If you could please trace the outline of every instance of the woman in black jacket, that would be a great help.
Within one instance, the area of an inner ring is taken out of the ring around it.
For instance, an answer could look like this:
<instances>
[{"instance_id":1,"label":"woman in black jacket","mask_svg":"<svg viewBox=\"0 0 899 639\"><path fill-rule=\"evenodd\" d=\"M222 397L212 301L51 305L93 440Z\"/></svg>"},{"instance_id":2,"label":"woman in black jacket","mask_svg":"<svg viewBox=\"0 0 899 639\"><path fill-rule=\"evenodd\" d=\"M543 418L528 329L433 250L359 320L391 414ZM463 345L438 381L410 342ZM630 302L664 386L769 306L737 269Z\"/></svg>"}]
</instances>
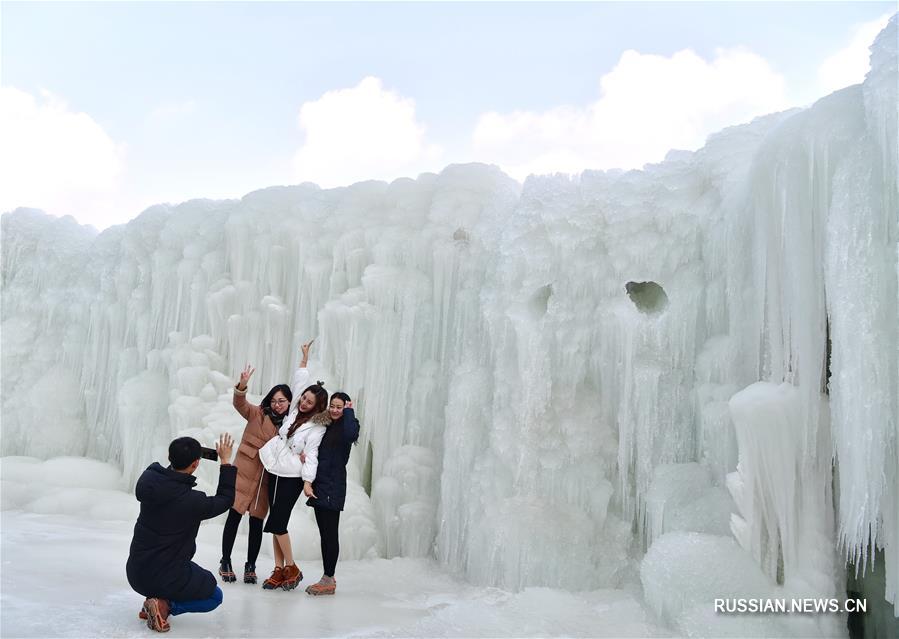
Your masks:
<instances>
[{"instance_id":1,"label":"woman in black jacket","mask_svg":"<svg viewBox=\"0 0 899 639\"><path fill-rule=\"evenodd\" d=\"M333 595L336 589L335 570L339 552L339 541L338 530L340 514L344 507L347 486L346 469L353 443L358 439L360 428L359 422L355 417L350 398L345 392L335 392L331 397L328 409L331 420L322 439L318 452L318 469L312 487L312 495L307 502L314 510L320 534L324 573L320 581L305 588L309 595Z\"/></svg>"}]
</instances>

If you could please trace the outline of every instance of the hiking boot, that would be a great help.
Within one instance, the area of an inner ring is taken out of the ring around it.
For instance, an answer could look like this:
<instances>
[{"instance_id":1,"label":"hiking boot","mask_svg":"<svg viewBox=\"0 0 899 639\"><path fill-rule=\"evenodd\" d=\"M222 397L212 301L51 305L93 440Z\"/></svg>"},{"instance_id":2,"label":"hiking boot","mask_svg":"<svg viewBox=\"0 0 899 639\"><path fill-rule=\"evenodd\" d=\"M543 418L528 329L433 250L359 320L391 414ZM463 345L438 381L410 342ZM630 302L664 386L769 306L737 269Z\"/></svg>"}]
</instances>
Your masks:
<instances>
[{"instance_id":1,"label":"hiking boot","mask_svg":"<svg viewBox=\"0 0 899 639\"><path fill-rule=\"evenodd\" d=\"M336 580L331 577L323 576L320 581L307 587L305 591L307 594L315 596L324 595L334 595L336 590Z\"/></svg>"},{"instance_id":2,"label":"hiking boot","mask_svg":"<svg viewBox=\"0 0 899 639\"><path fill-rule=\"evenodd\" d=\"M147 598L143 605L142 612L146 619L147 625L149 629L159 632L168 632L170 628L169 622L167 621L170 611L169 601L159 598Z\"/></svg>"},{"instance_id":3,"label":"hiking boot","mask_svg":"<svg viewBox=\"0 0 899 639\"><path fill-rule=\"evenodd\" d=\"M244 570L243 581L246 584L257 584L257 576L255 570L255 564L250 563L246 561Z\"/></svg>"},{"instance_id":4,"label":"hiking boot","mask_svg":"<svg viewBox=\"0 0 899 639\"><path fill-rule=\"evenodd\" d=\"M229 559L222 559L220 563L220 567L218 572L221 577L223 582L227 583L236 581L236 577L233 570L231 562Z\"/></svg>"},{"instance_id":5,"label":"hiking boot","mask_svg":"<svg viewBox=\"0 0 899 639\"><path fill-rule=\"evenodd\" d=\"M294 564L284 566L284 569L282 575L283 580L280 587L284 590L291 590L297 587L303 577L302 573L298 567Z\"/></svg>"},{"instance_id":6,"label":"hiking boot","mask_svg":"<svg viewBox=\"0 0 899 639\"><path fill-rule=\"evenodd\" d=\"M273 571L270 577L265 580L262 585L263 589L275 589L280 588L283 582L283 574L284 570L281 566L276 566Z\"/></svg>"},{"instance_id":7,"label":"hiking boot","mask_svg":"<svg viewBox=\"0 0 899 639\"><path fill-rule=\"evenodd\" d=\"M139 620L143 621L147 621L148 617L147 612L145 611L143 607L142 607L138 614L138 616Z\"/></svg>"}]
</instances>

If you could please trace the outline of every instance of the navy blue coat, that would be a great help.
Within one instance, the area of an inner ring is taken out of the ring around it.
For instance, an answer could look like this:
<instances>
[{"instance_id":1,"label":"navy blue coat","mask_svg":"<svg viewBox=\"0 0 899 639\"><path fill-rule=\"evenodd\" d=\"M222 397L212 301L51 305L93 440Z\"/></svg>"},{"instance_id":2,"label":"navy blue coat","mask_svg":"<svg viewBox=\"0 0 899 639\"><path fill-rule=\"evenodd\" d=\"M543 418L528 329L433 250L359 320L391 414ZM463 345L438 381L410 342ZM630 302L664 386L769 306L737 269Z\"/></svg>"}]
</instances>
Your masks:
<instances>
[{"instance_id":1,"label":"navy blue coat","mask_svg":"<svg viewBox=\"0 0 899 639\"><path fill-rule=\"evenodd\" d=\"M306 505L340 511L344 509L346 495L346 468L353 443L358 439L360 426L352 408L345 408L341 418L328 426L318 450L318 466L315 480L312 485L315 498L309 498Z\"/></svg>"},{"instance_id":2,"label":"navy blue coat","mask_svg":"<svg viewBox=\"0 0 899 639\"><path fill-rule=\"evenodd\" d=\"M126 568L127 578L133 589L146 597L157 597L177 601L199 600L211 597L216 587L216 580L212 573L191 561L196 551L195 540L201 521L224 513L233 505L235 494L236 467L232 465L221 465L216 496L209 496L193 488L196 484L196 477L153 463L140 476L135 491L140 507Z\"/></svg>"}]
</instances>

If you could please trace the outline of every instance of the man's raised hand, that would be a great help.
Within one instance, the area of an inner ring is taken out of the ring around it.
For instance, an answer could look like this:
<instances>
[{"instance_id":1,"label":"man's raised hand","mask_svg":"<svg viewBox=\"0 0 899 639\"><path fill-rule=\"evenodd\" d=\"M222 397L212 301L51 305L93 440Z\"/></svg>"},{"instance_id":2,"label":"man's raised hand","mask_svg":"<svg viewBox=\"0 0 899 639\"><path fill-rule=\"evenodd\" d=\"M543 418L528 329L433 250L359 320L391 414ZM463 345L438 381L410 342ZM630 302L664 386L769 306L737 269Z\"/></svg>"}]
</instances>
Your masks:
<instances>
[{"instance_id":1,"label":"man's raised hand","mask_svg":"<svg viewBox=\"0 0 899 639\"><path fill-rule=\"evenodd\" d=\"M219 456L220 464L230 464L234 441L232 437L227 433L223 433L216 444L216 450Z\"/></svg>"}]
</instances>

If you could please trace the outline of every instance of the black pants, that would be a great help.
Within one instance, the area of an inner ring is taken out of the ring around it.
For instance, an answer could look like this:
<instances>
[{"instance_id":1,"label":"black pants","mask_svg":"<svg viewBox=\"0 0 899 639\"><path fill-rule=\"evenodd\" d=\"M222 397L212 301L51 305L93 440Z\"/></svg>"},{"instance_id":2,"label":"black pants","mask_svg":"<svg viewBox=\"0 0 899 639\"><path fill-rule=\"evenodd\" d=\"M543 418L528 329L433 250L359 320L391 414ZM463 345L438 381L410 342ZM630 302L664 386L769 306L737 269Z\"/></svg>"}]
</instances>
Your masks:
<instances>
[{"instance_id":1,"label":"black pants","mask_svg":"<svg viewBox=\"0 0 899 639\"><path fill-rule=\"evenodd\" d=\"M329 577L333 577L335 572L336 565L339 554L339 538L338 534L340 511L317 507L315 507L314 512L320 535L321 543L321 551L323 560L324 574Z\"/></svg>"},{"instance_id":2,"label":"black pants","mask_svg":"<svg viewBox=\"0 0 899 639\"><path fill-rule=\"evenodd\" d=\"M230 560L239 525L243 515L230 508L224 527L222 542L222 559ZM254 565L258 556L262 541L263 523L262 519L250 516L250 525L248 541L247 562Z\"/></svg>"},{"instance_id":3,"label":"black pants","mask_svg":"<svg viewBox=\"0 0 899 639\"><path fill-rule=\"evenodd\" d=\"M266 471L268 476L269 514L264 526L263 531L277 535L287 534L287 528L291 513L303 490L303 480L299 477L282 477L273 475Z\"/></svg>"}]
</instances>

